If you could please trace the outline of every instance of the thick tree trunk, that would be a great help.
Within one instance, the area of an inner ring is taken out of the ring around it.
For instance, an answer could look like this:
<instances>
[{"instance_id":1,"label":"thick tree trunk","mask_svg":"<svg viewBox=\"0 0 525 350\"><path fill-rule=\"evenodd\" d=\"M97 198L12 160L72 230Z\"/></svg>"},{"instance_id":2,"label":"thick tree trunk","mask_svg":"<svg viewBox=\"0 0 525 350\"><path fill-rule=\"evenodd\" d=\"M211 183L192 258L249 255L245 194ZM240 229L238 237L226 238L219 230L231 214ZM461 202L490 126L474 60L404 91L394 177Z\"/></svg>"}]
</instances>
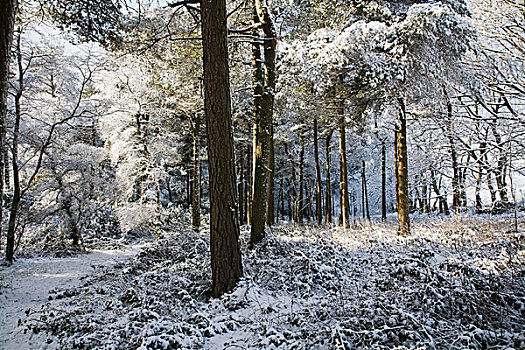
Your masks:
<instances>
[{"instance_id":1,"label":"thick tree trunk","mask_svg":"<svg viewBox=\"0 0 525 350\"><path fill-rule=\"evenodd\" d=\"M207 123L207 134L210 181L210 240L213 295L217 297L233 289L243 274L239 242L239 225L235 178L232 124L231 113L227 40L226 5L225 0L207 1L202 0L201 4L205 101L205 108Z\"/></svg>"},{"instance_id":2,"label":"thick tree trunk","mask_svg":"<svg viewBox=\"0 0 525 350\"><path fill-rule=\"evenodd\" d=\"M344 110L344 101L341 101L341 105L338 109L339 119L338 121L339 125L340 141L341 173L341 183L340 187L341 193L341 213L342 223L344 228L348 228L350 225L350 209L348 189L348 177L347 166L346 143L346 136Z\"/></svg>"},{"instance_id":3,"label":"thick tree trunk","mask_svg":"<svg viewBox=\"0 0 525 350\"><path fill-rule=\"evenodd\" d=\"M274 177L275 167L273 118L276 77L276 54L277 36L273 21L269 13L268 5L266 0L255 0L256 9L264 36L264 88L262 100L262 119L266 125L268 152L268 197L266 215L266 222L267 226L271 226L274 222L274 192L275 182Z\"/></svg>"},{"instance_id":4,"label":"thick tree trunk","mask_svg":"<svg viewBox=\"0 0 525 350\"><path fill-rule=\"evenodd\" d=\"M200 175L200 127L201 121L200 116L196 113L193 123L193 170L192 175L193 179L192 198L192 227L194 231L199 231L201 219L200 216L201 196Z\"/></svg>"},{"instance_id":5,"label":"thick tree trunk","mask_svg":"<svg viewBox=\"0 0 525 350\"><path fill-rule=\"evenodd\" d=\"M270 144L273 140L273 115L275 80L276 35L273 23L265 0L253 0L254 13L254 37L258 37L255 25L260 22L264 36L264 80L262 76L261 53L259 44L255 42L252 56L254 68L254 98L257 99L260 95L260 110L254 112L257 122L254 128L254 175L252 221L250 244L252 245L260 241L264 236L264 228L267 222L267 212L271 210L269 217L273 222L273 188L274 184L273 175L269 176L270 166ZM268 195L272 195L272 201L268 202ZM269 184L272 188L268 191ZM257 101L253 104L257 107ZM260 73L256 71L260 69Z\"/></svg>"},{"instance_id":6,"label":"thick tree trunk","mask_svg":"<svg viewBox=\"0 0 525 350\"><path fill-rule=\"evenodd\" d=\"M381 140L382 159L382 163L381 184L381 213L382 221L386 221L387 214L386 199L386 144L385 140Z\"/></svg>"},{"instance_id":7,"label":"thick tree trunk","mask_svg":"<svg viewBox=\"0 0 525 350\"><path fill-rule=\"evenodd\" d=\"M400 111L398 115L398 123L396 131L397 153L397 187L398 195L397 193L398 201L398 234L405 235L410 233L409 203L408 184L408 170L407 145L406 107L403 100L399 99L400 107Z\"/></svg>"},{"instance_id":8,"label":"thick tree trunk","mask_svg":"<svg viewBox=\"0 0 525 350\"><path fill-rule=\"evenodd\" d=\"M264 86L261 45L258 39L258 31L255 26L259 24L259 17L256 10L256 0L252 0L252 13L253 25L252 36L255 38L252 43L253 113L253 165L252 202L251 225L250 246L252 246L260 241L264 236L266 217L267 185L268 149L268 127L267 122L264 118L262 106L263 102L263 92Z\"/></svg>"},{"instance_id":9,"label":"thick tree trunk","mask_svg":"<svg viewBox=\"0 0 525 350\"><path fill-rule=\"evenodd\" d=\"M332 219L332 206L331 173L331 160L330 147L331 139L333 131L334 130L330 129L327 135L325 148L326 152L326 189L325 212L325 220L327 224L331 224L333 220Z\"/></svg>"},{"instance_id":10,"label":"thick tree trunk","mask_svg":"<svg viewBox=\"0 0 525 350\"><path fill-rule=\"evenodd\" d=\"M319 159L318 133L318 124L316 116L314 119L313 131L314 133L314 157L316 172L316 214L317 222L320 226L323 220L322 209L322 186L321 171Z\"/></svg>"},{"instance_id":11,"label":"thick tree trunk","mask_svg":"<svg viewBox=\"0 0 525 350\"><path fill-rule=\"evenodd\" d=\"M0 16L1 20L0 27L0 155L5 155L7 150L6 139L7 100L8 96L8 81L9 73L10 53L13 36L15 16L17 10L18 0L0 0ZM0 241L2 236L1 222L3 217L4 197L4 176L6 165L4 156L0 156ZM13 234L9 234L7 238L6 253L6 260L11 264L13 260L15 236L13 230Z\"/></svg>"}]
</instances>

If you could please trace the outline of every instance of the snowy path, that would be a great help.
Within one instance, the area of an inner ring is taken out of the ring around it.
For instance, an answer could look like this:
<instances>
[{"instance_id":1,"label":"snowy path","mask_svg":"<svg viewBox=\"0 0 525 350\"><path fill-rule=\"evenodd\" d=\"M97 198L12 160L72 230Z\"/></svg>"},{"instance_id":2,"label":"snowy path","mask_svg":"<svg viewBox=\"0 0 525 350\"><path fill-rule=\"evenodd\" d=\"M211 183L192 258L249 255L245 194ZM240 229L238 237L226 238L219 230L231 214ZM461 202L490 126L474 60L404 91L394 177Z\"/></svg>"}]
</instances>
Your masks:
<instances>
[{"instance_id":1,"label":"snowy path","mask_svg":"<svg viewBox=\"0 0 525 350\"><path fill-rule=\"evenodd\" d=\"M45 343L46 337L32 332L25 334L23 327L18 327L18 320L25 317L25 311L30 308L37 310L48 301L49 292L53 289L79 285L80 278L91 273L94 267L108 266L132 257L144 246L135 246L120 250L95 250L88 254L82 254L77 256L64 258L42 258L20 259L11 267L0 267L0 331L0 350L42 349L55 349L58 344L54 343L49 345Z\"/></svg>"}]
</instances>

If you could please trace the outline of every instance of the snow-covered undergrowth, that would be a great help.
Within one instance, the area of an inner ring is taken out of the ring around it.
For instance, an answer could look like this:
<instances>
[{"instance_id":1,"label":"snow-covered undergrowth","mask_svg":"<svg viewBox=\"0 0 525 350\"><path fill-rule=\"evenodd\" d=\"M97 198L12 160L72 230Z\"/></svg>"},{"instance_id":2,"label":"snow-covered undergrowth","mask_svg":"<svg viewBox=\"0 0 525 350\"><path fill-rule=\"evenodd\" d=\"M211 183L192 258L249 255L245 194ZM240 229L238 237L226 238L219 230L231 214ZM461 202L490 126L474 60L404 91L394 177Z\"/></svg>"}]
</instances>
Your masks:
<instances>
[{"instance_id":1,"label":"snow-covered undergrowth","mask_svg":"<svg viewBox=\"0 0 525 350\"><path fill-rule=\"evenodd\" d=\"M73 256L80 253L93 250L116 250L123 249L127 246L143 242L153 241L156 236L155 230L147 225L137 225L122 233L114 218L100 222L90 222L91 228L83 232L79 241L80 245L77 247L72 246L72 240L69 234L60 230L40 229L31 230L23 236L15 252L15 258L26 257L52 256L57 257ZM0 259L4 258L3 251L0 254Z\"/></svg>"},{"instance_id":2,"label":"snow-covered undergrowth","mask_svg":"<svg viewBox=\"0 0 525 350\"><path fill-rule=\"evenodd\" d=\"M341 228L327 230L309 227L277 226L255 250L244 250L243 259L245 277L233 292L218 299L210 298L209 244L207 235L184 230L159 241L128 262L97 272L78 288L56 291L43 310L31 312L26 325L35 331L49 331L51 339L68 349L173 349L178 348L239 349L369 349L406 349L494 349L525 348L525 270L524 237L508 231L509 223L473 221L466 222L432 222L416 224L410 237L398 237L392 227L379 225L355 227L344 232ZM243 246L246 246L247 232L243 232Z\"/></svg>"}]
</instances>

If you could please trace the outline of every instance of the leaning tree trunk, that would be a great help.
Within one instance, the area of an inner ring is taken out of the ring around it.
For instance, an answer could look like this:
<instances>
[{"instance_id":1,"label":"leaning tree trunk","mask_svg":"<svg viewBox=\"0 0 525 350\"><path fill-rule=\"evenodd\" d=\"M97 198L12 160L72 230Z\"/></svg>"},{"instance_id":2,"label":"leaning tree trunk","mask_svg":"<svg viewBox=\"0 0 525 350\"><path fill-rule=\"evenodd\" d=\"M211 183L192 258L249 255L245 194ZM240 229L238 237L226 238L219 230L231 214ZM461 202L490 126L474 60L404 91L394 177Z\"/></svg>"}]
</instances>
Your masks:
<instances>
[{"instance_id":1,"label":"leaning tree trunk","mask_svg":"<svg viewBox=\"0 0 525 350\"><path fill-rule=\"evenodd\" d=\"M396 135L396 167L397 171L396 174L398 206L398 234L405 235L410 233L409 203L408 184L408 169L407 146L406 108L403 100L399 99L400 111L398 115L398 124L395 131Z\"/></svg>"},{"instance_id":2,"label":"leaning tree trunk","mask_svg":"<svg viewBox=\"0 0 525 350\"><path fill-rule=\"evenodd\" d=\"M345 118L344 115L344 102L342 99L341 105L338 109L339 119L338 121L339 125L340 140L341 172L341 183L340 187L341 193L341 212L342 224L345 229L349 227L350 213L350 209L348 189L348 177L347 166L346 143Z\"/></svg>"},{"instance_id":3,"label":"leaning tree trunk","mask_svg":"<svg viewBox=\"0 0 525 350\"><path fill-rule=\"evenodd\" d=\"M227 42L227 29L226 6L225 0L208 1L202 0L201 4L203 55L205 102L205 108L207 124L207 135L210 181L210 240L213 295L217 297L224 293L232 290L243 274L239 242L240 229L239 224L235 182L235 174L229 78Z\"/></svg>"},{"instance_id":4,"label":"leaning tree trunk","mask_svg":"<svg viewBox=\"0 0 525 350\"><path fill-rule=\"evenodd\" d=\"M13 35L15 18L18 2L17 0L0 0L0 16L1 20L0 29L0 156L0 241L2 236L1 224L3 216L4 198L4 174L6 166L4 156L6 153L6 125L7 109L8 87L8 82L11 44L13 39ZM13 260L15 238L14 233L7 236L6 255L6 260L11 264Z\"/></svg>"},{"instance_id":5,"label":"leaning tree trunk","mask_svg":"<svg viewBox=\"0 0 525 350\"><path fill-rule=\"evenodd\" d=\"M330 129L327 135L325 148L326 154L326 189L325 212L325 220L327 224L332 224L332 205L331 182L331 163L330 146L333 129Z\"/></svg>"},{"instance_id":6,"label":"leaning tree trunk","mask_svg":"<svg viewBox=\"0 0 525 350\"><path fill-rule=\"evenodd\" d=\"M321 170L319 160L318 132L318 122L316 117L314 117L314 123L313 127L314 137L314 156L316 172L316 215L317 222L320 226L323 218L322 211L322 193L321 174Z\"/></svg>"}]
</instances>

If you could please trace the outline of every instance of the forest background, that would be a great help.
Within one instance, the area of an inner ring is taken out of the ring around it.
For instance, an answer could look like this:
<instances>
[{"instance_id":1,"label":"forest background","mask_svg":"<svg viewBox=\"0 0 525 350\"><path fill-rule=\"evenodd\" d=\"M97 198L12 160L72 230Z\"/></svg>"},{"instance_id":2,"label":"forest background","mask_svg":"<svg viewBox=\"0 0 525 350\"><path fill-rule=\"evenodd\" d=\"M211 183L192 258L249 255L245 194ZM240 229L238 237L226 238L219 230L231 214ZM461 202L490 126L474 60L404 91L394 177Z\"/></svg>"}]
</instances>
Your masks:
<instances>
[{"instance_id":1,"label":"forest background","mask_svg":"<svg viewBox=\"0 0 525 350\"><path fill-rule=\"evenodd\" d=\"M99 246L112 239L152 236L161 239L181 223L198 231L210 226L213 293L217 296L231 290L242 275L239 239L241 225L250 230L249 246L254 247L279 223L342 227L343 231L380 221L397 225L396 234L407 237L411 231L411 220L435 220L508 215L510 231L519 246L524 184L525 8L521 2L509 0L436 1L266 0L218 1L209 9L198 1L21 1L3 0L2 10L10 10L1 32L4 73L0 77L2 88L0 163L2 222L0 241L7 261L33 252L71 252ZM208 9L224 15L227 21L205 21ZM216 58L224 59L226 70L208 69ZM213 99L228 103L216 114ZM227 50L212 46L225 40ZM214 261L228 260L228 265L214 265ZM224 278L220 271L238 271ZM221 40L206 40L216 33ZM222 121L221 129L209 126ZM221 71L222 78L211 81Z\"/></svg>"}]
</instances>

